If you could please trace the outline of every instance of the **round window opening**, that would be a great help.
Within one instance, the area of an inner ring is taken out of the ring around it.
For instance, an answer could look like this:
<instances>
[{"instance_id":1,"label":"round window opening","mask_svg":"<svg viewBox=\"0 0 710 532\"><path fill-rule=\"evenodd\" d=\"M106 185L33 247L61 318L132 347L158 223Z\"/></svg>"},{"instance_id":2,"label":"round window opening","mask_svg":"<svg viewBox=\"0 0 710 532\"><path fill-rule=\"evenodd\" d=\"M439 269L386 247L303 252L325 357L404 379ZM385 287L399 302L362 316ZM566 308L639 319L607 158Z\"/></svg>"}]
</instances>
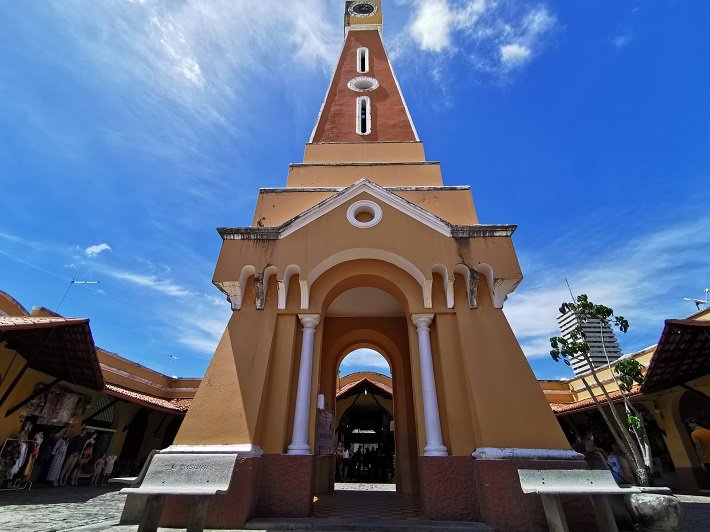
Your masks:
<instances>
[{"instance_id":1,"label":"round window opening","mask_svg":"<svg viewBox=\"0 0 710 532\"><path fill-rule=\"evenodd\" d=\"M380 206L371 201L365 200L354 202L347 210L347 220L354 226L360 228L367 228L375 226L382 219L382 210Z\"/></svg>"},{"instance_id":2,"label":"round window opening","mask_svg":"<svg viewBox=\"0 0 710 532\"><path fill-rule=\"evenodd\" d=\"M363 76L354 78L348 82L348 87L352 90L356 92L368 92L377 89L379 85L378 81L375 78Z\"/></svg>"}]
</instances>

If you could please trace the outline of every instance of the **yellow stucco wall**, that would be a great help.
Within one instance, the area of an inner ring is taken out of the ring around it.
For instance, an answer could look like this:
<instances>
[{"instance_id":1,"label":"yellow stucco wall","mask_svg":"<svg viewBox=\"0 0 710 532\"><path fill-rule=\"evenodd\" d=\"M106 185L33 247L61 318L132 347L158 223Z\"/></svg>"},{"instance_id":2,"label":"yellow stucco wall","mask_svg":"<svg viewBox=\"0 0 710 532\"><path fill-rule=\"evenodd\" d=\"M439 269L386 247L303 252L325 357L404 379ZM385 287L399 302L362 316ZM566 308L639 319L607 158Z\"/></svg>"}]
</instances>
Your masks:
<instances>
[{"instance_id":1,"label":"yellow stucco wall","mask_svg":"<svg viewBox=\"0 0 710 532\"><path fill-rule=\"evenodd\" d=\"M422 142L405 142L399 143L389 142L385 143L360 142L356 143L330 143L306 144L303 163L336 163L369 162L425 162L424 148Z\"/></svg>"},{"instance_id":2,"label":"yellow stucco wall","mask_svg":"<svg viewBox=\"0 0 710 532\"><path fill-rule=\"evenodd\" d=\"M478 223L472 196L468 187L455 188L447 187L433 190L421 189L404 190L395 188L391 191L398 196L428 211L449 223L465 225ZM253 225L272 227L278 226L300 214L312 206L317 204L335 194L337 189L329 190L296 190L280 189L276 190L262 189L259 194L254 216Z\"/></svg>"},{"instance_id":3,"label":"yellow stucco wall","mask_svg":"<svg viewBox=\"0 0 710 532\"><path fill-rule=\"evenodd\" d=\"M287 187L346 187L364 177L384 187L396 186L404 181L410 186L443 186L440 165L435 162L420 162L418 163L369 163L333 165L329 164L292 164L289 169L287 183Z\"/></svg>"}]
</instances>

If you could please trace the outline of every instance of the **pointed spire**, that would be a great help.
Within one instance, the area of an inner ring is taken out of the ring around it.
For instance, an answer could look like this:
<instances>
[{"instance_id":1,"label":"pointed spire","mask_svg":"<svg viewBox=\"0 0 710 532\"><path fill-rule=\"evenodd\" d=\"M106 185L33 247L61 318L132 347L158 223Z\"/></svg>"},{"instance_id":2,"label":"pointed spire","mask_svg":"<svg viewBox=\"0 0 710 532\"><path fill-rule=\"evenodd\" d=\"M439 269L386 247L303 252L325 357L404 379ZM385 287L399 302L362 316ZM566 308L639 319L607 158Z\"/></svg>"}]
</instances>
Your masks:
<instances>
[{"instance_id":1,"label":"pointed spire","mask_svg":"<svg viewBox=\"0 0 710 532\"><path fill-rule=\"evenodd\" d=\"M419 140L382 41L382 13L380 0L347 0L345 15L345 42L335 71L310 142L314 144L323 143L413 142Z\"/></svg>"}]
</instances>

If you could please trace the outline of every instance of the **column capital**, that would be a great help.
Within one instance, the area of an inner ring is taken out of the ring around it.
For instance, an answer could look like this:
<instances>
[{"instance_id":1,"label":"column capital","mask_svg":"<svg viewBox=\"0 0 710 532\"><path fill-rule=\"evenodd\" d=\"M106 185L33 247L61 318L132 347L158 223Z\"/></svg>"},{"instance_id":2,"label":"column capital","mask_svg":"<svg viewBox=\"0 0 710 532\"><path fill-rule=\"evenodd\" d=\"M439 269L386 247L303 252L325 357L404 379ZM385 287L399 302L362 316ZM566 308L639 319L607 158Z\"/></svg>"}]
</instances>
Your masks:
<instances>
[{"instance_id":1,"label":"column capital","mask_svg":"<svg viewBox=\"0 0 710 532\"><path fill-rule=\"evenodd\" d=\"M412 314L411 319L414 324L417 328L417 329L429 327L435 315L436 314Z\"/></svg>"},{"instance_id":2,"label":"column capital","mask_svg":"<svg viewBox=\"0 0 710 532\"><path fill-rule=\"evenodd\" d=\"M298 314L299 319L304 328L305 329L309 328L314 329L318 324L320 320L320 314Z\"/></svg>"}]
</instances>

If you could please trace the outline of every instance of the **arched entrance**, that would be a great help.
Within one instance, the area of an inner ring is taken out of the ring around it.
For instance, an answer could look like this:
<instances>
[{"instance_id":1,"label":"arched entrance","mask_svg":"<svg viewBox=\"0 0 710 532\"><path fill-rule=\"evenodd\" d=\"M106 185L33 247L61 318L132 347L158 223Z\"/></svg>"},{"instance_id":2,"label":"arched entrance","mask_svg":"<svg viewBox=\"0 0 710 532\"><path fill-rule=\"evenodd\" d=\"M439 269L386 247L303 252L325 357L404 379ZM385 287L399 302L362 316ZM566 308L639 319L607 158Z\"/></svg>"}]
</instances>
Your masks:
<instances>
[{"instance_id":1,"label":"arched entrance","mask_svg":"<svg viewBox=\"0 0 710 532\"><path fill-rule=\"evenodd\" d=\"M320 391L331 408L335 407L337 435L343 445L350 445L353 452L359 448L363 451L383 452L382 466L363 471L362 465L353 466L351 478L358 480L380 475L388 480L394 478L398 493L418 494L417 463L417 431L415 417L410 354L409 305L404 291L417 294L418 285L413 278L394 265L374 260L349 261L335 266L323 274L313 288L312 294L322 298L323 327L319 375ZM391 371L391 391L387 392L376 383L375 377L353 381L351 388L344 390L338 378L338 371L345 357L355 350L364 348L376 351L385 359ZM386 465L388 453L392 455L391 466ZM377 275L362 274L368 271L377 271ZM353 267L359 273L352 276ZM339 401L342 407L339 412L337 406ZM335 478L335 471L329 473Z\"/></svg>"},{"instance_id":2,"label":"arched entrance","mask_svg":"<svg viewBox=\"0 0 710 532\"><path fill-rule=\"evenodd\" d=\"M385 358L374 350L368 349L356 349L347 355L340 364L335 407L336 470L335 482L393 483L395 479L394 459L396 452L394 433L393 396L391 372ZM374 370L387 371L386 375Z\"/></svg>"}]
</instances>

